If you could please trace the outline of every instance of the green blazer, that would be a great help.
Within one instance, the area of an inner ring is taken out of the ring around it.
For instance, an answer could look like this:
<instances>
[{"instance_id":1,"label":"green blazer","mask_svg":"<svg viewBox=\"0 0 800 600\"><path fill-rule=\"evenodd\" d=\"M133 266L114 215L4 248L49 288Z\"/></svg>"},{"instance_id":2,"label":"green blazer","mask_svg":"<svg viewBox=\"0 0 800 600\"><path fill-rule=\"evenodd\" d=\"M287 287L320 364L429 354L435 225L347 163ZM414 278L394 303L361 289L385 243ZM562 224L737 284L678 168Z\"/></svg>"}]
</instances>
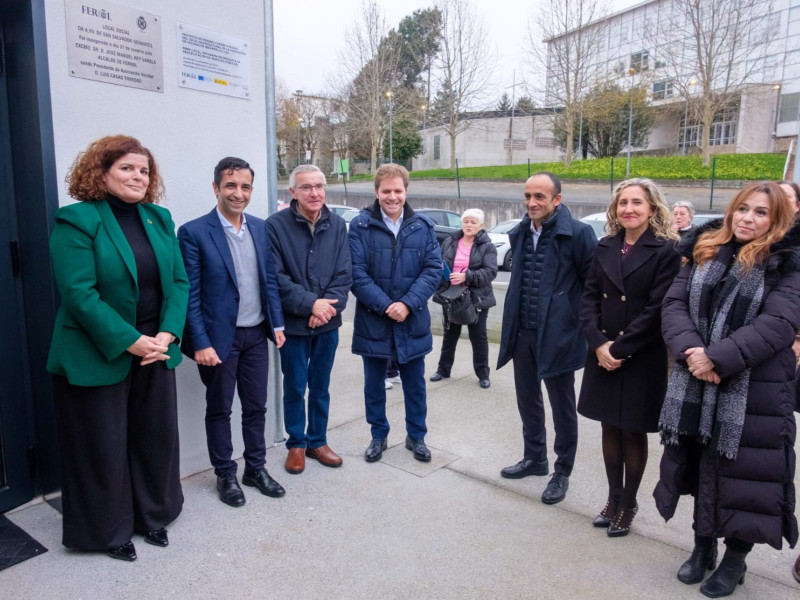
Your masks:
<instances>
[{"instance_id":1,"label":"green blazer","mask_svg":"<svg viewBox=\"0 0 800 600\"><path fill-rule=\"evenodd\" d=\"M47 366L49 372L66 377L71 384L81 386L102 386L116 384L126 378L135 357L125 350L142 335L135 327L136 308L139 295L134 255L108 203L104 199L93 202L81 202L60 208L56 214L56 223L50 238L50 248L55 281L61 296L61 305L58 311ZM138 204L138 210L158 265L163 298L159 331L168 331L180 339L185 323L189 286L170 214L166 209L152 204ZM181 362L181 354L178 343L169 346L167 368L173 368Z\"/></svg>"}]
</instances>

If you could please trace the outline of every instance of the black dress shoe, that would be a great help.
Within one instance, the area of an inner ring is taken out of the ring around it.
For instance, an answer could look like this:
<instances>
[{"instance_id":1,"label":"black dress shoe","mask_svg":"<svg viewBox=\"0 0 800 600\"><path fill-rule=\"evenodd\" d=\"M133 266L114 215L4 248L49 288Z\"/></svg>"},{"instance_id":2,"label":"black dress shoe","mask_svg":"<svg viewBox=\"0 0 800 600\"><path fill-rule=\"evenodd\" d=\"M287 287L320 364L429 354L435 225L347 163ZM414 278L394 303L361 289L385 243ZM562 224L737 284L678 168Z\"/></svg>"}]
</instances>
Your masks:
<instances>
[{"instance_id":1,"label":"black dress shoe","mask_svg":"<svg viewBox=\"0 0 800 600\"><path fill-rule=\"evenodd\" d=\"M245 503L245 496L234 474L230 474L217 477L217 489L219 493L220 500L227 505L234 507L242 507Z\"/></svg>"},{"instance_id":2,"label":"black dress shoe","mask_svg":"<svg viewBox=\"0 0 800 600\"><path fill-rule=\"evenodd\" d=\"M405 442L405 447L413 452L413 457L417 460L424 462L427 462L431 460L431 454L429 450L422 439L412 439L407 436Z\"/></svg>"},{"instance_id":3,"label":"black dress shoe","mask_svg":"<svg viewBox=\"0 0 800 600\"><path fill-rule=\"evenodd\" d=\"M707 570L714 570L716 566L717 556L717 546L715 539L711 546L701 546L696 543L689 559L682 564L677 574L677 578L682 582L689 585L699 583L703 580Z\"/></svg>"},{"instance_id":4,"label":"black dress shoe","mask_svg":"<svg viewBox=\"0 0 800 600\"><path fill-rule=\"evenodd\" d=\"M736 586L744 583L745 575L747 568L745 561L748 552L739 552L727 547L724 555L719 565L712 575L701 585L700 592L704 595L711 598L717 598L729 596L735 591Z\"/></svg>"},{"instance_id":5,"label":"black dress shoe","mask_svg":"<svg viewBox=\"0 0 800 600\"><path fill-rule=\"evenodd\" d=\"M382 456L382 452L387 449L387 441L385 437L380 439L374 438L366 450L364 455L366 462L374 462L380 460Z\"/></svg>"},{"instance_id":6,"label":"black dress shoe","mask_svg":"<svg viewBox=\"0 0 800 600\"><path fill-rule=\"evenodd\" d=\"M449 376L443 375L439 372L435 372L434 374L430 376L429 380L432 382L437 382L447 378L449 378Z\"/></svg>"},{"instance_id":7,"label":"black dress shoe","mask_svg":"<svg viewBox=\"0 0 800 600\"><path fill-rule=\"evenodd\" d=\"M167 530L164 528L144 533L144 540L148 543L158 546L162 547L166 547L169 545L168 534Z\"/></svg>"},{"instance_id":8,"label":"black dress shoe","mask_svg":"<svg viewBox=\"0 0 800 600\"><path fill-rule=\"evenodd\" d=\"M607 535L610 537L623 537L628 534L634 518L638 511L638 503L636 503L634 507L631 509L618 508L617 514L607 529Z\"/></svg>"},{"instance_id":9,"label":"black dress shoe","mask_svg":"<svg viewBox=\"0 0 800 600\"><path fill-rule=\"evenodd\" d=\"M616 513L618 501L616 500L608 500L604 507L592 522L592 526L600 528L609 528Z\"/></svg>"},{"instance_id":10,"label":"black dress shoe","mask_svg":"<svg viewBox=\"0 0 800 600\"><path fill-rule=\"evenodd\" d=\"M506 467L501 470L501 476L505 478L518 479L533 475L542 476L549 474L549 465L547 459L543 461L535 461L531 459L525 459L512 466Z\"/></svg>"},{"instance_id":11,"label":"black dress shoe","mask_svg":"<svg viewBox=\"0 0 800 600\"><path fill-rule=\"evenodd\" d=\"M117 548L107 550L108 556L120 560L131 562L135 561L137 558L135 547L132 541L130 541L125 544Z\"/></svg>"},{"instance_id":12,"label":"black dress shoe","mask_svg":"<svg viewBox=\"0 0 800 600\"><path fill-rule=\"evenodd\" d=\"M491 384L489 379L487 378L485 379L481 379L479 380L479 384L481 388L485 389L489 388Z\"/></svg>"},{"instance_id":13,"label":"black dress shoe","mask_svg":"<svg viewBox=\"0 0 800 600\"><path fill-rule=\"evenodd\" d=\"M546 504L555 504L561 502L566 496L569 485L569 477L559 473L554 473L551 477L550 481L542 494L542 502Z\"/></svg>"},{"instance_id":14,"label":"black dress shoe","mask_svg":"<svg viewBox=\"0 0 800 600\"><path fill-rule=\"evenodd\" d=\"M252 472L245 471L242 480L243 485L255 487L264 495L275 498L281 497L285 495L285 489L276 481L270 476L265 468Z\"/></svg>"}]
</instances>

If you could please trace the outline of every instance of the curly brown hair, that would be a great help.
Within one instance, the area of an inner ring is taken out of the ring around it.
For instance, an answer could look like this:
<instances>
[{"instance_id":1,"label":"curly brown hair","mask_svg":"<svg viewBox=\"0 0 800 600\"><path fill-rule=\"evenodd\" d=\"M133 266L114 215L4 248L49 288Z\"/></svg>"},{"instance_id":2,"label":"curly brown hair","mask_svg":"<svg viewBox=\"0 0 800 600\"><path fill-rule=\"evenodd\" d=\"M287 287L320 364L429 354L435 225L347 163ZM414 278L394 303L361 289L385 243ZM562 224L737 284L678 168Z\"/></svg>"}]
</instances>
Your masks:
<instances>
[{"instance_id":1,"label":"curly brown hair","mask_svg":"<svg viewBox=\"0 0 800 600\"><path fill-rule=\"evenodd\" d=\"M150 151L135 138L123 135L105 136L93 142L76 157L65 179L69 195L79 201L90 202L104 198L107 193L107 187L102 178L116 161L127 154L138 154L148 157L149 177L149 184L141 203L158 203L164 195L164 185L156 163Z\"/></svg>"}]
</instances>

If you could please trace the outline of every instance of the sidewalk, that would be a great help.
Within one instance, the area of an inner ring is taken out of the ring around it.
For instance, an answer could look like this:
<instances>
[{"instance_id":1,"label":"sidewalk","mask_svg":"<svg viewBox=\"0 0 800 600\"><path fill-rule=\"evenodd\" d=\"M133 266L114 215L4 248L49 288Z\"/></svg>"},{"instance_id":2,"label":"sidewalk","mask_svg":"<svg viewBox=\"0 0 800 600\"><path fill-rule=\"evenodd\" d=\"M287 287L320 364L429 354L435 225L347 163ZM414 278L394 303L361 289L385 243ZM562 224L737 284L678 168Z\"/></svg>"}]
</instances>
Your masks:
<instances>
[{"instance_id":1,"label":"sidewalk","mask_svg":"<svg viewBox=\"0 0 800 600\"><path fill-rule=\"evenodd\" d=\"M469 343L462 339L452 379L428 385L428 444L434 454L431 464L418 463L404 447L404 413L400 385L387 391L388 415L393 427L382 462L367 464L361 456L370 439L363 408L361 359L350 353L352 322L343 324L331 387L330 445L346 459L341 469L330 469L310 460L302 475L289 475L283 470L284 446L269 449L267 467L288 492L283 499L270 499L245 486L247 504L239 510L225 506L217 498L213 470L184 479L185 506L182 516L170 527L170 546L163 550L134 537L139 557L135 563L116 562L102 554L69 552L61 546L61 516L45 503L29 505L7 516L50 550L45 554L0 572L0 597L12 599L174 598L178 599L233 598L365 598L479 599L509 598L574 599L701 599L697 586L684 586L674 575L692 547L691 501L681 500L676 517L665 526L651 499L661 452L656 435L650 437L650 460L639 498L641 508L628 537L612 539L589 523L605 502L606 484L600 449L600 425L581 418L578 456L566 501L551 507L539 502L547 477L505 480L499 476L500 469L521 459L521 428L515 402L511 365L492 373L492 388L481 390L471 370ZM797 551L785 548L781 553L761 544L749 555L746 582L731 597L775 600L800 598L800 590L789 574ZM435 370L442 337L434 336L434 352L427 357L427 374ZM490 353L493 365L499 348L492 343Z\"/></svg>"}]
</instances>

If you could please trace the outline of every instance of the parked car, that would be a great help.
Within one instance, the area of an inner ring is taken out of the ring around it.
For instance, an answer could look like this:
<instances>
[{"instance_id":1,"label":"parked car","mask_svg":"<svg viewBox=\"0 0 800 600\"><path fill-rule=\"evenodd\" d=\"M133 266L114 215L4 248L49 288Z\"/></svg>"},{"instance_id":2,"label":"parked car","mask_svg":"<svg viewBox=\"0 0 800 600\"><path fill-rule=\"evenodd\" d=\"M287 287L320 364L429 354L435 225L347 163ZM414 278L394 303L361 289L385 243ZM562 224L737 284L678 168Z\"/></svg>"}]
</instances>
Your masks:
<instances>
[{"instance_id":1,"label":"parked car","mask_svg":"<svg viewBox=\"0 0 800 600\"><path fill-rule=\"evenodd\" d=\"M358 211L355 207L335 204L330 204L326 203L326 205L330 211L342 216L349 211L355 210Z\"/></svg>"},{"instance_id":2,"label":"parked car","mask_svg":"<svg viewBox=\"0 0 800 600\"><path fill-rule=\"evenodd\" d=\"M490 238L497 250L497 257L498 269L510 271L511 269L512 255L508 233L522 220L520 219L511 219L498 224L493 228L487 231Z\"/></svg>"},{"instance_id":3,"label":"parked car","mask_svg":"<svg viewBox=\"0 0 800 600\"><path fill-rule=\"evenodd\" d=\"M598 239L604 236L604 229L607 219L605 211L588 215L579 220L590 225ZM702 214L695 214L691 221L694 226L699 226L711 220L723 217L723 214L709 213Z\"/></svg>"},{"instance_id":4,"label":"parked car","mask_svg":"<svg viewBox=\"0 0 800 600\"><path fill-rule=\"evenodd\" d=\"M461 216L456 212L441 209L425 208L414 209L415 213L424 214L434 222L435 234L440 245L448 236L457 231L461 230Z\"/></svg>"},{"instance_id":5,"label":"parked car","mask_svg":"<svg viewBox=\"0 0 800 600\"><path fill-rule=\"evenodd\" d=\"M345 220L348 231L349 229L349 225L352 219L358 215L360 211L356 209L350 208L339 215Z\"/></svg>"}]
</instances>

